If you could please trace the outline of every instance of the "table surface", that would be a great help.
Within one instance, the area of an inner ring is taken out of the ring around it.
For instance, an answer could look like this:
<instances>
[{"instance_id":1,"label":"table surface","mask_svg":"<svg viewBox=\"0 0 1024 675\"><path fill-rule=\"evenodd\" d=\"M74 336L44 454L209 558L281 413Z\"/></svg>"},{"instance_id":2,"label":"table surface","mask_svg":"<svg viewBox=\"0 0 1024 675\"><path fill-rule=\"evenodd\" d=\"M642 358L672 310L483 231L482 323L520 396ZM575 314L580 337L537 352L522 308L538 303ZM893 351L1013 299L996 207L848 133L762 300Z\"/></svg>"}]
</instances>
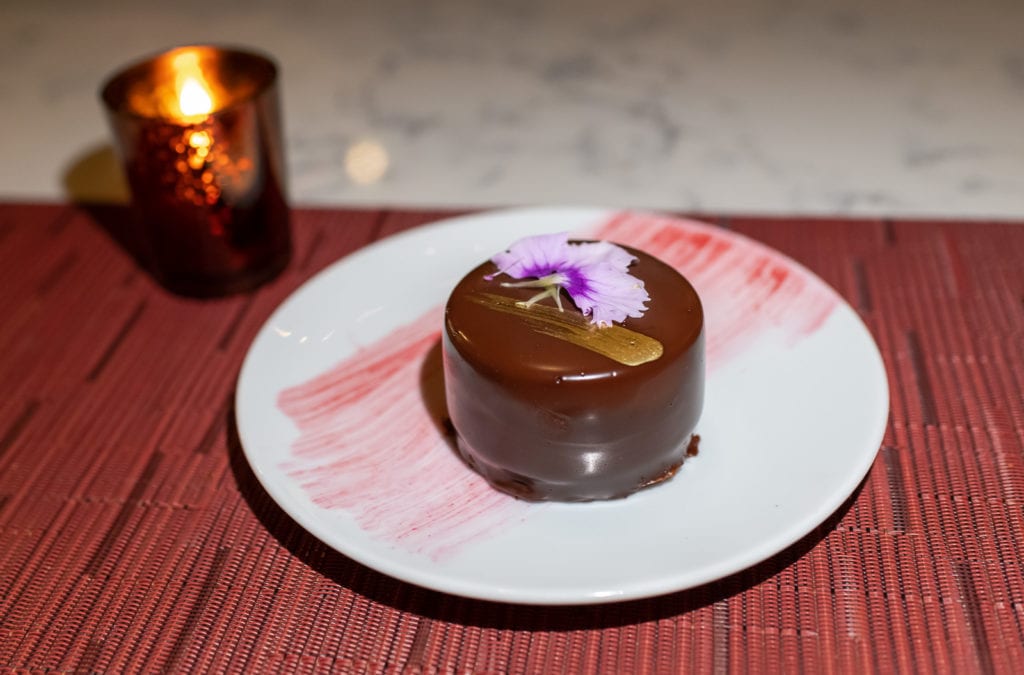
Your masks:
<instances>
[{"instance_id":1,"label":"table surface","mask_svg":"<svg viewBox=\"0 0 1024 675\"><path fill-rule=\"evenodd\" d=\"M1018 0L924 0L824 3L813 0L751 0L741 3L590 0L490 2L426 0L259 2L248 0L107 0L103 2L6 0L0 4L0 196L53 200L118 199L124 195L96 94L102 80L124 64L169 45L191 42L231 43L266 51L280 62L286 145L293 203L304 205L470 206L576 204L730 213L906 215L1024 219L1024 40L1024 4Z\"/></svg>"},{"instance_id":2,"label":"table surface","mask_svg":"<svg viewBox=\"0 0 1024 675\"><path fill-rule=\"evenodd\" d=\"M362 567L302 531L265 494L243 457L233 422L232 395L242 358L262 323L279 303L317 270L371 241L444 214L391 210L296 210L293 218L295 255L283 275L250 295L204 301L176 298L161 289L134 263L128 215L120 208L0 203L0 350L0 572L0 668L88 672L238 670L380 672L419 667L425 672L662 672L675 669L834 672L1012 672L1024 659L1024 281L1024 228L1010 224L873 220L711 219L795 257L835 287L863 317L885 357L892 397L890 420L878 458L864 482L843 507L804 540L751 569L703 587L645 600L580 608L515 606L467 600L403 584Z\"/></svg>"}]
</instances>

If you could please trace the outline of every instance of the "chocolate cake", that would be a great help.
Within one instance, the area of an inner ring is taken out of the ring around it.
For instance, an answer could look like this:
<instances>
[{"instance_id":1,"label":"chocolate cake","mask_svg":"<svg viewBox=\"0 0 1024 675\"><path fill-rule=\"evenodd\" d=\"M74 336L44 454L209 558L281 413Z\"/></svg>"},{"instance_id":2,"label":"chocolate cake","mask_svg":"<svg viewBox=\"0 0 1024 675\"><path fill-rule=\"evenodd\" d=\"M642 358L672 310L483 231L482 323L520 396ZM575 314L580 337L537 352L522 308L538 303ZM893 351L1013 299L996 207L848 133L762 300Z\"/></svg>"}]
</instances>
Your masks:
<instances>
[{"instance_id":1,"label":"chocolate cake","mask_svg":"<svg viewBox=\"0 0 1024 675\"><path fill-rule=\"evenodd\" d=\"M563 291L559 299L547 294L537 302L537 287L519 287L493 262L485 262L468 273L453 290L446 306L443 348L448 409L463 459L495 487L526 500L583 501L619 498L672 477L695 444L693 431L702 410L704 385L704 326L702 305L692 285L670 266L642 252L625 248L634 258L628 273L641 281L649 296L641 316L596 326Z\"/></svg>"}]
</instances>

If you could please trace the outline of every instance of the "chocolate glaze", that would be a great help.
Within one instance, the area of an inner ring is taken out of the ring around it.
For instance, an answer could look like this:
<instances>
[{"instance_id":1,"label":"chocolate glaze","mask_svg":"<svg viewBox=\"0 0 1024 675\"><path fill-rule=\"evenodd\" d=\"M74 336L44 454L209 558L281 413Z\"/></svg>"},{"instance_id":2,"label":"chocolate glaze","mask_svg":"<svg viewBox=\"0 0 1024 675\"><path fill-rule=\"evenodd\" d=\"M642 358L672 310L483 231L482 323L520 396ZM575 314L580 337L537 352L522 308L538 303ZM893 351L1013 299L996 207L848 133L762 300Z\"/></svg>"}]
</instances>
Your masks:
<instances>
[{"instance_id":1,"label":"chocolate glaze","mask_svg":"<svg viewBox=\"0 0 1024 675\"><path fill-rule=\"evenodd\" d=\"M664 351L660 359L630 367L582 347L532 330L520 317L496 311L479 302L480 293L502 294L526 301L537 289L501 287L504 275L489 281L485 277L497 270L489 261L469 272L454 289L446 306L443 345L447 403L461 453L467 462L497 488L528 500L582 501L622 497L671 477L685 458L704 400L704 323L701 303L693 287L674 269L647 254L629 248L638 259L629 272L643 281L651 298L646 313L639 319L628 319L621 325L662 342ZM579 311L564 297L565 311Z\"/></svg>"}]
</instances>

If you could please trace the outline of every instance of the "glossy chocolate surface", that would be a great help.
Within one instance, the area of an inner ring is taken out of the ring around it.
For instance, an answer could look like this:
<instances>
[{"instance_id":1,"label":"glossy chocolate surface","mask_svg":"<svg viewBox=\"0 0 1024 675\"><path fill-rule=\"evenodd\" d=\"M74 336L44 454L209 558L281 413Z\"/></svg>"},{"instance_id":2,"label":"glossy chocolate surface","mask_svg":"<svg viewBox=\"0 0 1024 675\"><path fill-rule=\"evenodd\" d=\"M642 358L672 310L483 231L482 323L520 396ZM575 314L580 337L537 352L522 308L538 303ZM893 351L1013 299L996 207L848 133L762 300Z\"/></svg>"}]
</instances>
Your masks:
<instances>
[{"instance_id":1,"label":"glossy chocolate surface","mask_svg":"<svg viewBox=\"0 0 1024 675\"><path fill-rule=\"evenodd\" d=\"M494 294L527 300L537 289L502 288L503 275L489 281L485 277L496 269L489 261L467 274L451 293L445 313L444 350L447 404L463 458L496 487L526 500L581 501L622 497L671 476L682 462L703 405L704 375L704 324L702 306L692 286L672 268L650 256L631 250L639 258L629 272L644 281L651 298L643 318L626 320L622 326L659 341L665 350L659 359L636 366L628 366L572 343L538 332L519 316L497 310L480 301L481 295ZM578 312L566 296L565 311Z\"/></svg>"}]
</instances>

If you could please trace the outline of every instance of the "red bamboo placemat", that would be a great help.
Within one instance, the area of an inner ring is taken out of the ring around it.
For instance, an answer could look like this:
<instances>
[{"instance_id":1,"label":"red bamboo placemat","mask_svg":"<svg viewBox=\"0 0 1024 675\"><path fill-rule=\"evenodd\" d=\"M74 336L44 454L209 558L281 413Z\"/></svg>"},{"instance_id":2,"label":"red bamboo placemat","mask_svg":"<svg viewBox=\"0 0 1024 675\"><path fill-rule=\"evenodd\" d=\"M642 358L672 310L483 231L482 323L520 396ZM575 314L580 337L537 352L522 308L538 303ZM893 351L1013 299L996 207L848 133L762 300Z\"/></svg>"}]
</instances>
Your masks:
<instances>
[{"instance_id":1,"label":"red bamboo placemat","mask_svg":"<svg viewBox=\"0 0 1024 675\"><path fill-rule=\"evenodd\" d=\"M700 588L644 601L579 608L513 606L466 600L414 587L375 573L332 551L295 525L263 492L244 460L233 427L231 403L237 372L250 341L277 304L314 272L363 244L444 214L388 211L295 211L295 259L281 278L251 295L207 302L177 298L158 289L129 255L134 230L120 209L0 204L0 501L0 668L89 672L228 670L306 672L667 672L675 670L1015 672L1024 659L1024 225L735 218L722 223L794 257L828 281L860 312L881 348L889 373L892 398L890 422L878 459L863 485L839 512L796 546L745 572Z\"/></svg>"}]
</instances>

